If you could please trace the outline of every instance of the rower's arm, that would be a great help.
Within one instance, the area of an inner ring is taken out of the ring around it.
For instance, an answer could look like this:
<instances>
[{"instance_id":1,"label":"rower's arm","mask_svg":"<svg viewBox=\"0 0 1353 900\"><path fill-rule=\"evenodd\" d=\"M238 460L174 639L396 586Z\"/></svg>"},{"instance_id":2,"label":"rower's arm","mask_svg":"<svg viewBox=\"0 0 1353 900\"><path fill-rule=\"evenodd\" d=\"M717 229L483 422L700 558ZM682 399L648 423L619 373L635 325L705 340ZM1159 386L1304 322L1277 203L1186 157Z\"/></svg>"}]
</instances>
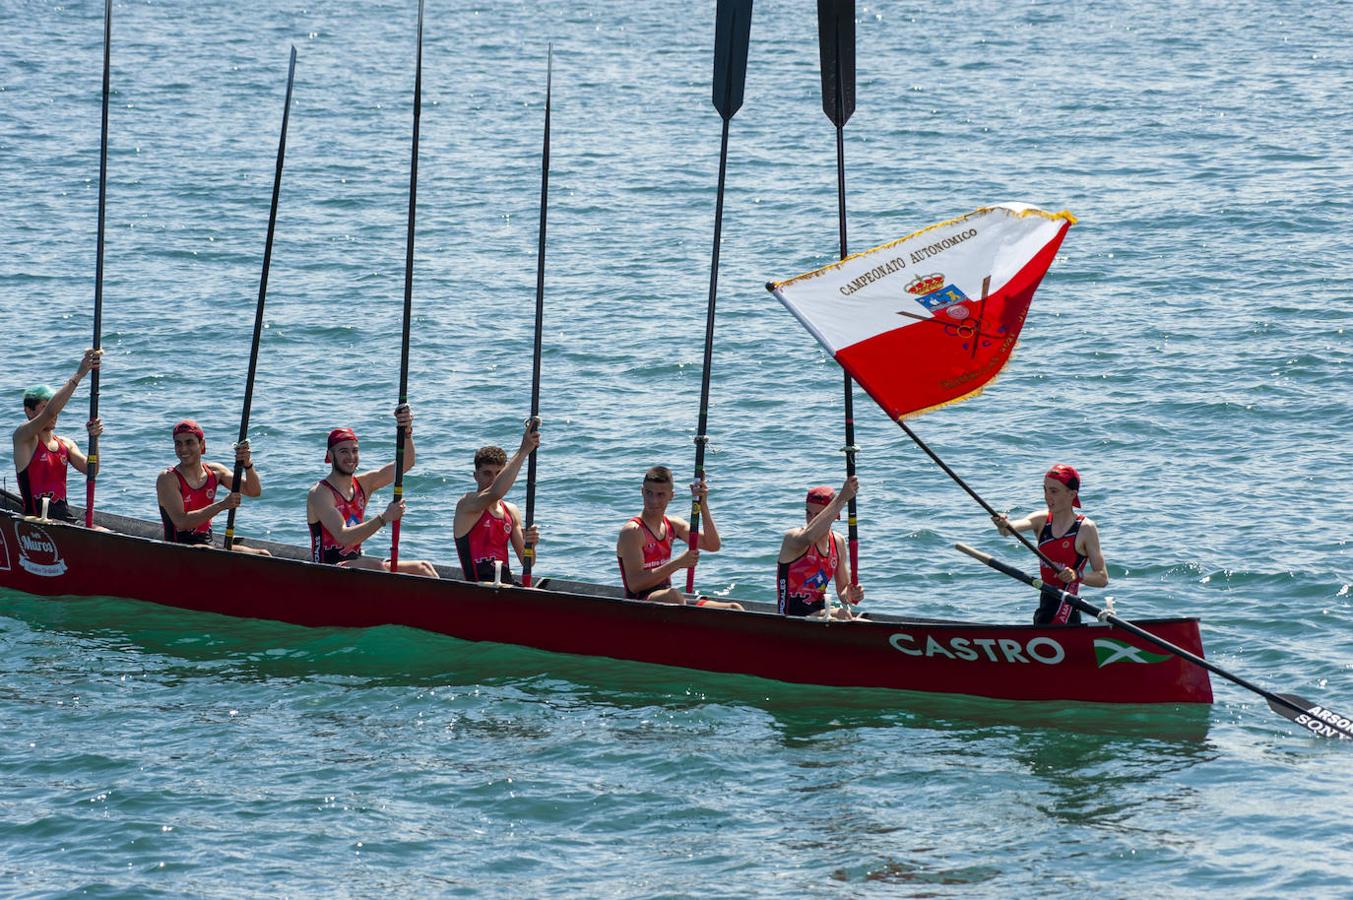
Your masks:
<instances>
[{"instance_id":1,"label":"rower's arm","mask_svg":"<svg viewBox=\"0 0 1353 900\"><path fill-rule=\"evenodd\" d=\"M1082 577L1082 583L1087 586L1099 588L1106 587L1109 583L1109 576L1107 570L1107 565L1101 549L1097 528L1091 520L1087 519L1082 522L1079 536L1083 549L1083 553L1088 559L1090 571L1086 572Z\"/></svg>"},{"instance_id":2,"label":"rower's arm","mask_svg":"<svg viewBox=\"0 0 1353 900\"><path fill-rule=\"evenodd\" d=\"M219 482L230 491L241 493L246 496L255 497L261 496L261 482L254 468L244 469L240 485L235 485L233 478L233 470L219 463L207 463L208 467L216 473Z\"/></svg>"},{"instance_id":3,"label":"rower's arm","mask_svg":"<svg viewBox=\"0 0 1353 900\"><path fill-rule=\"evenodd\" d=\"M526 543L522 527L521 515L517 507L510 503L505 503L508 513L512 521L512 529L510 535L510 541L519 562L524 565L525 559Z\"/></svg>"},{"instance_id":4,"label":"rower's arm","mask_svg":"<svg viewBox=\"0 0 1353 900\"><path fill-rule=\"evenodd\" d=\"M178 531L189 531L195 529L228 507L227 500L217 501L201 509L189 512L184 510L183 499L177 485L177 480L171 470L161 474L157 479L156 486L158 502Z\"/></svg>"},{"instance_id":5,"label":"rower's arm","mask_svg":"<svg viewBox=\"0 0 1353 900\"><path fill-rule=\"evenodd\" d=\"M838 492L831 502L822 509L805 527L786 532L781 561L788 562L798 557L811 544L817 543L830 531L843 506L847 501L843 496L843 492ZM788 559L784 559L785 552L793 552Z\"/></svg>"},{"instance_id":6,"label":"rower's arm","mask_svg":"<svg viewBox=\"0 0 1353 900\"><path fill-rule=\"evenodd\" d=\"M334 540L347 549L357 546L376 534L386 523L382 512L356 525L348 526L339 511L330 498L318 493L322 487L317 486L311 490L309 501L312 516L333 536Z\"/></svg>"},{"instance_id":7,"label":"rower's arm","mask_svg":"<svg viewBox=\"0 0 1353 900\"><path fill-rule=\"evenodd\" d=\"M97 368L102 351L90 349L86 351L76 373L70 377L62 387L54 393L41 412L18 427L15 432L14 439L17 448L20 441L35 442L43 430L50 427L73 395L83 377L93 368Z\"/></svg>"},{"instance_id":8,"label":"rower's arm","mask_svg":"<svg viewBox=\"0 0 1353 900\"><path fill-rule=\"evenodd\" d=\"M992 520L998 531L1003 535L1013 532L1026 532L1037 533L1042 527L1046 520L1046 513L1035 513L1016 520L1011 520L1004 516L993 516Z\"/></svg>"},{"instance_id":9,"label":"rower's arm","mask_svg":"<svg viewBox=\"0 0 1353 900\"><path fill-rule=\"evenodd\" d=\"M58 440L62 441L66 446L69 463L78 471L83 474L88 472L88 458L73 440L59 437Z\"/></svg>"}]
</instances>

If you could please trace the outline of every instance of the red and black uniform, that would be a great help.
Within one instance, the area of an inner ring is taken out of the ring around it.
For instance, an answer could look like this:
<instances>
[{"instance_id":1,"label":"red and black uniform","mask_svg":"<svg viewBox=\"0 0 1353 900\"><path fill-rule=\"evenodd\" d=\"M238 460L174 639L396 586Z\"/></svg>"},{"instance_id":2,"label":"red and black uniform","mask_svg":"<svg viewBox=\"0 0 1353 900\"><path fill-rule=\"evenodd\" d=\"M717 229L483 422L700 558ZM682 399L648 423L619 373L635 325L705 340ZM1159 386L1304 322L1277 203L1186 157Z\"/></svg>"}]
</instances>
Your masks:
<instances>
[{"instance_id":1,"label":"red and black uniform","mask_svg":"<svg viewBox=\"0 0 1353 900\"><path fill-rule=\"evenodd\" d=\"M500 500L497 505L502 517L495 517L486 507L468 534L455 538L455 544L462 570L467 580L486 582L494 580L494 560L501 563L500 577L504 581L515 583L510 572L508 549L515 520L504 502Z\"/></svg>"},{"instance_id":2,"label":"red and black uniform","mask_svg":"<svg viewBox=\"0 0 1353 900\"><path fill-rule=\"evenodd\" d=\"M55 520L74 522L79 521L69 510L66 487L69 452L66 443L59 438L54 438L57 444L57 450L50 449L39 439L34 453L25 469L16 474L24 506L24 515L35 516L41 515L43 497L49 498L48 517Z\"/></svg>"},{"instance_id":3,"label":"red and black uniform","mask_svg":"<svg viewBox=\"0 0 1353 900\"><path fill-rule=\"evenodd\" d=\"M673 530L670 520L664 516L663 521L663 531L664 537L660 538L652 532L640 516L636 516L628 521L640 524L644 534L643 555L643 570L652 571L661 567L670 561L672 552ZM618 558L626 599L645 599L653 593L672 587L670 576L657 584L636 592L630 588L626 579L623 561Z\"/></svg>"},{"instance_id":4,"label":"red and black uniform","mask_svg":"<svg viewBox=\"0 0 1353 900\"><path fill-rule=\"evenodd\" d=\"M1070 594L1078 595L1084 568L1089 558L1078 553L1075 546L1084 515L1077 515L1071 527L1062 535L1054 537L1051 512L1038 536L1038 545L1041 552L1060 566L1055 569L1040 562L1040 577L1046 584L1058 587ZM1081 613L1059 598L1043 595L1039 608L1035 614L1034 624L1081 624ZM1076 574L1076 580L1065 586L1057 576L1062 567L1070 567Z\"/></svg>"},{"instance_id":5,"label":"red and black uniform","mask_svg":"<svg viewBox=\"0 0 1353 900\"><path fill-rule=\"evenodd\" d=\"M339 543L321 522L310 522L312 562L333 564L358 558L362 555L360 544L350 548ZM351 499L345 498L326 478L318 482L332 493L336 507L346 526L350 527L363 523L367 498L358 478L352 480L353 494Z\"/></svg>"},{"instance_id":6,"label":"red and black uniform","mask_svg":"<svg viewBox=\"0 0 1353 900\"><path fill-rule=\"evenodd\" d=\"M800 557L790 562L779 562L777 569L778 612L790 616L808 616L822 611L825 606L825 592L832 585L839 562L839 554L835 534L829 534L829 548L825 553L819 550L816 543L811 544Z\"/></svg>"},{"instance_id":7,"label":"red and black uniform","mask_svg":"<svg viewBox=\"0 0 1353 900\"><path fill-rule=\"evenodd\" d=\"M165 471L173 473L176 477L185 512L193 512L207 507L214 503L219 480L215 472L208 467L206 479L200 487L194 488L190 486L176 466ZM212 543L213 535L210 519L187 531L178 530L164 507L159 506L163 525L163 540L175 543L197 545L208 545Z\"/></svg>"}]
</instances>

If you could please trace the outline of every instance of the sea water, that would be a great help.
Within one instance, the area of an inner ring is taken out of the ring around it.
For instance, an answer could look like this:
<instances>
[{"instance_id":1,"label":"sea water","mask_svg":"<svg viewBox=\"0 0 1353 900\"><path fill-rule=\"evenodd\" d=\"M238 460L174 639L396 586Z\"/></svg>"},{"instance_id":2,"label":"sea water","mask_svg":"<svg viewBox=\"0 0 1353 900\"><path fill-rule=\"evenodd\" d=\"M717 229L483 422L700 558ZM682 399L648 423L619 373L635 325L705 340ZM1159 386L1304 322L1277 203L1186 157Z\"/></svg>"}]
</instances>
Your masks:
<instances>
[{"instance_id":1,"label":"sea water","mask_svg":"<svg viewBox=\"0 0 1353 900\"><path fill-rule=\"evenodd\" d=\"M1216 678L1212 708L1127 708L824 689L463 642L403 629L315 630L183 612L115 598L41 599L0 590L0 894L643 896L1349 894L1353 760L1346 746L1310 739L1248 692ZM1353 39L1339 4L1157 3L859 3L857 111L845 131L850 248L859 251L988 203L1019 200L1080 216L1037 296L1013 362L980 397L917 419L913 426L998 509L1036 510L1043 470L1057 460L1076 464L1109 561L1111 595L1124 616L1200 615L1209 657L1249 679L1347 712L1353 705L1349 451L1353 275L1346 118ZM616 583L615 530L639 509L642 470L659 462L691 477L721 126L710 101L714 3L427 2L410 383L417 447L400 555L452 562L451 514L480 444L515 448L529 404L546 49L554 43L553 134L539 460L540 573ZM250 434L266 494L240 508L242 535L304 544L306 489L325 473L323 435L342 424L361 434L364 465L391 459L404 277L416 3L114 4L98 508L155 520L154 476L173 461L170 425L191 416L206 428L208 458L228 462L242 402L290 45L299 58ZM834 131L822 113L814 3L757 4L743 107L731 124L709 430L710 504L725 547L700 562L701 591L769 600L780 533L800 521L805 487L843 478L841 372L762 286L829 262L838 253ZM0 1L0 403L12 428L27 384L64 381L90 340L97 209L102 4ZM1032 569L1033 561L858 392L861 570L869 610L981 621L1026 622L1036 597L950 549L962 540ZM57 429L84 442L85 386Z\"/></svg>"}]
</instances>

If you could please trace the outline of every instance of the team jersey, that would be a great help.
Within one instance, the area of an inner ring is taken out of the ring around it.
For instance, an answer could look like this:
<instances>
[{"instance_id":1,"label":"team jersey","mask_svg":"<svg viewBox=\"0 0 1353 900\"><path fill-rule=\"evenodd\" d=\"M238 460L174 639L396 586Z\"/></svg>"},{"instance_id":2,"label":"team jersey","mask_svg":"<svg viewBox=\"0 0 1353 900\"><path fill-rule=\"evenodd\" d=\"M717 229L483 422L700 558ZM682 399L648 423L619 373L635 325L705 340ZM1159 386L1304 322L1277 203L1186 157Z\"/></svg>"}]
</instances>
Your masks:
<instances>
[{"instance_id":1,"label":"team jersey","mask_svg":"<svg viewBox=\"0 0 1353 900\"><path fill-rule=\"evenodd\" d=\"M361 544L348 548L339 543L320 521L310 522L312 562L333 564L361 557ZM353 495L351 499L346 498L324 478L318 484L327 488L333 496L335 505L346 526L350 527L363 523L368 498L358 479L352 479Z\"/></svg>"},{"instance_id":2,"label":"team jersey","mask_svg":"<svg viewBox=\"0 0 1353 900\"><path fill-rule=\"evenodd\" d=\"M216 474L210 467L206 467L207 477L201 486L194 488L190 486L176 466L165 471L174 473L178 483L179 490L185 512L193 512L214 504L219 480ZM163 527L163 540L183 544L208 544L212 542L213 534L210 519L189 530L178 530L164 507L160 505L160 511Z\"/></svg>"},{"instance_id":3,"label":"team jersey","mask_svg":"<svg viewBox=\"0 0 1353 900\"><path fill-rule=\"evenodd\" d=\"M1057 576L1060 568L1054 569L1040 562L1040 577L1046 584L1061 588L1068 593L1078 595L1081 579L1087 558L1077 552L1075 545L1085 515L1077 515L1071 527L1061 536L1053 537L1051 512L1038 536L1039 551L1061 566L1072 568L1077 578L1065 586ZM1063 600L1044 597L1035 616L1035 624L1080 624L1081 618L1080 613Z\"/></svg>"},{"instance_id":4,"label":"team jersey","mask_svg":"<svg viewBox=\"0 0 1353 900\"><path fill-rule=\"evenodd\" d=\"M511 581L508 549L514 524L514 519L506 504L500 500L498 506L501 517L494 517L488 508L484 509L475 524L467 534L455 538L455 544L463 573L468 580L481 581L492 581L494 576L494 560L501 563L500 577L505 581Z\"/></svg>"},{"instance_id":5,"label":"team jersey","mask_svg":"<svg viewBox=\"0 0 1353 900\"><path fill-rule=\"evenodd\" d=\"M43 498L49 498L48 513L49 518L73 522L78 520L69 511L66 489L69 451L65 441L56 437L57 450L49 448L39 439L34 453L25 469L16 474L23 502L25 515L36 516L41 515Z\"/></svg>"},{"instance_id":6,"label":"team jersey","mask_svg":"<svg viewBox=\"0 0 1353 900\"><path fill-rule=\"evenodd\" d=\"M671 558L673 536L674 532L670 520L663 516L663 529L664 537L660 538L652 532L640 516L634 516L629 522L638 523L642 529L644 538L643 551L643 570L650 571L657 569L669 562ZM670 576L657 584L636 592L629 587L625 574L623 561L618 558L626 597L630 599L645 599L654 592L672 587Z\"/></svg>"},{"instance_id":7,"label":"team jersey","mask_svg":"<svg viewBox=\"0 0 1353 900\"><path fill-rule=\"evenodd\" d=\"M826 552L820 551L815 543L809 545L802 555L790 562L779 562L777 568L777 583L778 609L781 615L806 616L819 612L825 607L825 591L832 585L839 562L839 554L835 535L829 533L829 547Z\"/></svg>"}]
</instances>

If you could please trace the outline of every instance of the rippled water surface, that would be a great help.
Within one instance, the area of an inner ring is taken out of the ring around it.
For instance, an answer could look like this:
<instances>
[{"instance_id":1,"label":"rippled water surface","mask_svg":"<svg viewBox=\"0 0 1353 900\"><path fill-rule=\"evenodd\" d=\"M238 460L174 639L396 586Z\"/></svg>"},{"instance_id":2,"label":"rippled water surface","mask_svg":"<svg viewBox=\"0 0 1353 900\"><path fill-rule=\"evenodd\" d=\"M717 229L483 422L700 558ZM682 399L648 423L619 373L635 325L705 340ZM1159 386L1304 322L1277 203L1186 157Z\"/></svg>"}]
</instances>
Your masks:
<instances>
[{"instance_id":1,"label":"rippled water surface","mask_svg":"<svg viewBox=\"0 0 1353 900\"><path fill-rule=\"evenodd\" d=\"M1211 709L1112 708L820 689L462 642L402 629L316 630L182 612L114 598L52 600L0 592L0 894L689 895L1349 894L1353 756L1300 735L1253 696L1219 679ZM1076 463L1106 546L1118 609L1129 616L1199 614L1209 657L1258 683L1353 708L1351 379L1353 156L1345 136L1353 40L1339 4L860 3L858 109L846 131L851 246L859 250L990 202L1021 200L1079 215L1037 299L1013 363L980 398L918 419L916 429L998 507L1030 510L1049 462ZM615 527L639 508L638 475L655 461L691 471L720 127L709 101L713 3L428 3L410 395L419 419L403 553L450 561L450 504L467 486L475 447L515 441L529 398L545 45L555 44L554 123L539 515L546 527L540 566L546 573L613 582ZM224 458L239 415L290 43L300 58L251 431L267 493L240 513L244 534L303 543L305 488L323 474L323 434L339 423L358 429L367 461L387 459L398 373L416 4L264 1L250 4L115 3L105 299L101 508L154 519L153 475L173 460L169 424L192 415L208 429L209 456ZM804 486L841 478L840 372L761 285L829 261L836 251L834 135L820 108L814 3L762 1L755 12L745 106L732 123L710 429L712 499L726 548L701 560L702 588L769 600L779 533L798 518ZM97 194L102 4L0 1L0 396L16 423L23 386L64 380L90 336ZM949 549L963 539L1028 565L974 504L860 396L862 572L874 610L1022 622L1034 598ZM78 434L87 395L82 388L59 430Z\"/></svg>"}]
</instances>

